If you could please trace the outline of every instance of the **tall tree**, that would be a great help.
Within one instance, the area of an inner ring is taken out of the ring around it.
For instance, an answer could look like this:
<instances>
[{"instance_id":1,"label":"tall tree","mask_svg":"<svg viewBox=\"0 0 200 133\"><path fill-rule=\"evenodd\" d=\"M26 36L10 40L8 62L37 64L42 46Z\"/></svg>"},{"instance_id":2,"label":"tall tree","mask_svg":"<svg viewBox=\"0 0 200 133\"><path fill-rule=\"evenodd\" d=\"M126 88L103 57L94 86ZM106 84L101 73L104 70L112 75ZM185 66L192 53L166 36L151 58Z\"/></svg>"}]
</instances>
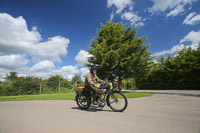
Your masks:
<instances>
[{"instance_id":1,"label":"tall tree","mask_svg":"<svg viewBox=\"0 0 200 133\"><path fill-rule=\"evenodd\" d=\"M86 65L90 66L93 65L97 66L97 70L100 75L100 77L106 78L112 82L113 82L116 78L119 82L118 86L120 87L122 79L135 76L134 77L138 79L139 79L140 72L144 72L147 67L148 67L150 62L148 61L152 59L150 56L151 53L147 51L147 47L148 48L150 44L143 45L146 39L146 37L136 37L138 30L135 29L131 26L127 28L121 23L114 23L110 21L108 21L105 25L101 24L101 29L98 29L97 33L97 37L93 39L89 48L88 51L92 55L88 60L89 64Z\"/></svg>"},{"instance_id":2,"label":"tall tree","mask_svg":"<svg viewBox=\"0 0 200 133\"><path fill-rule=\"evenodd\" d=\"M11 71L11 73L10 71L8 75L7 73L6 80L13 80L17 78L18 76L16 71Z\"/></svg>"}]
</instances>

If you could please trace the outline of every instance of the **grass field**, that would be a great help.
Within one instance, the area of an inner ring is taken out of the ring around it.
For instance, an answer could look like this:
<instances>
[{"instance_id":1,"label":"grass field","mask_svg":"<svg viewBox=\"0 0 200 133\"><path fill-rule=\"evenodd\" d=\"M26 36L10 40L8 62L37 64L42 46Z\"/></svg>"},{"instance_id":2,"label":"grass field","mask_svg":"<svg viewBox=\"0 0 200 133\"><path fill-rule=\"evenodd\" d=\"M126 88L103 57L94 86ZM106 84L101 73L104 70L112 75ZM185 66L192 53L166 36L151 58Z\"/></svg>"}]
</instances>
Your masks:
<instances>
[{"instance_id":1,"label":"grass field","mask_svg":"<svg viewBox=\"0 0 200 133\"><path fill-rule=\"evenodd\" d=\"M48 94L32 95L28 95L12 96L0 96L0 101L16 101L31 100L73 100L75 99L75 95L77 94L74 93L59 93L55 94ZM125 94L127 98L131 98L146 97L151 96L151 93L133 92L135 93L123 93Z\"/></svg>"}]
</instances>

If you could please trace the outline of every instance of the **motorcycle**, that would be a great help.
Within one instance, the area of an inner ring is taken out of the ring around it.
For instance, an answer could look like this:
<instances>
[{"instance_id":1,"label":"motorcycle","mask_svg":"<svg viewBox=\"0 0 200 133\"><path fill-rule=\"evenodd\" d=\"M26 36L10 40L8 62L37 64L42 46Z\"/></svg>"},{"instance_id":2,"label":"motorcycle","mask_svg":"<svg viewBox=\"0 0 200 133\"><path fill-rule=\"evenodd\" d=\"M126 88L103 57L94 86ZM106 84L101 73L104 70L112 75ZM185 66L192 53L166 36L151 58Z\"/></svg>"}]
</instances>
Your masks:
<instances>
[{"instance_id":1,"label":"motorcycle","mask_svg":"<svg viewBox=\"0 0 200 133\"><path fill-rule=\"evenodd\" d=\"M111 88L107 85L103 84L105 85L102 85L101 89L105 89L107 90L103 93L97 93L96 100L99 104L97 105L102 108L105 107L106 103L113 111L119 112L123 112L126 109L128 105L128 101L126 97L117 87ZM94 93L87 91L85 91L83 87L79 87L77 88L76 89L76 95L75 100L78 106L81 110L87 110L90 106L93 101L92 100L92 94Z\"/></svg>"}]
</instances>

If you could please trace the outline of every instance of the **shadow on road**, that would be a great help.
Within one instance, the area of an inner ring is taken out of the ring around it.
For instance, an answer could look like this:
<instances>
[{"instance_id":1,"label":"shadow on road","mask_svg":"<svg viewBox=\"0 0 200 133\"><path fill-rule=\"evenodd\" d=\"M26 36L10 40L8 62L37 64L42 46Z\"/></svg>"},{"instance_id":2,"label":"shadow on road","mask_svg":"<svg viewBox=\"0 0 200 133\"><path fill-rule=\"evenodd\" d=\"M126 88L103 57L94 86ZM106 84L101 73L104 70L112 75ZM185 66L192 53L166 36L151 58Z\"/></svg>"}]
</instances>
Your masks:
<instances>
[{"instance_id":1,"label":"shadow on road","mask_svg":"<svg viewBox=\"0 0 200 133\"><path fill-rule=\"evenodd\" d=\"M81 110L81 111L94 112L100 111L111 112L115 112L111 110L106 110L101 108L97 106L92 105L86 110L82 110L78 107L72 107L71 109Z\"/></svg>"}]
</instances>

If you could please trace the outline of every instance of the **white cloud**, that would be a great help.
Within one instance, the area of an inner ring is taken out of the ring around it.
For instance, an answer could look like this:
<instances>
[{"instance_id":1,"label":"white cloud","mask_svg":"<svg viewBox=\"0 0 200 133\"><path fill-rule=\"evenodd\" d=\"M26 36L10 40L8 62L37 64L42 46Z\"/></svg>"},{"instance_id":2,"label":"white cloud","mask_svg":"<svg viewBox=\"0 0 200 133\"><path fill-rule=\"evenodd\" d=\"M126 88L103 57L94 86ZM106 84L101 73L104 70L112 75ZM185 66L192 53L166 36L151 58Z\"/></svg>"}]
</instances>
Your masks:
<instances>
[{"instance_id":1,"label":"white cloud","mask_svg":"<svg viewBox=\"0 0 200 133\"><path fill-rule=\"evenodd\" d=\"M120 13L127 7L129 7L129 10L132 10L133 8L133 2L130 0L107 0L107 7L109 8L113 6L115 6L117 8L116 13Z\"/></svg>"},{"instance_id":2,"label":"white cloud","mask_svg":"<svg viewBox=\"0 0 200 133\"><path fill-rule=\"evenodd\" d=\"M169 14L168 12L167 17L171 16L175 16L180 14L180 13L185 11L185 9L184 9L187 5L191 5L192 3L198 1L196 0L150 0L153 2L153 6L148 9L148 11L154 14L154 13L159 12L164 12L169 10Z\"/></svg>"},{"instance_id":3,"label":"white cloud","mask_svg":"<svg viewBox=\"0 0 200 133\"><path fill-rule=\"evenodd\" d=\"M126 12L122 14L121 17L123 20L128 20L132 23L130 24L134 24L137 28L138 26L142 26L145 24L141 21L145 21L147 19L143 19L143 18L138 16L136 13L130 12Z\"/></svg>"},{"instance_id":4,"label":"white cloud","mask_svg":"<svg viewBox=\"0 0 200 133\"><path fill-rule=\"evenodd\" d=\"M198 47L199 42L200 44L200 30L196 32L194 31L189 32L184 38L180 40L179 44L178 44L174 46L169 50L164 50L160 52L156 52L153 56L155 57L162 56L166 54L173 54L181 50L185 47L188 48L186 47L191 47L193 49L197 49ZM186 42L191 42L191 45L189 45L185 46L184 43Z\"/></svg>"},{"instance_id":5,"label":"white cloud","mask_svg":"<svg viewBox=\"0 0 200 133\"><path fill-rule=\"evenodd\" d=\"M69 43L69 39L59 36L48 38L48 41L44 42L40 41L42 40L41 36L37 30L37 27L32 27L32 30L28 30L26 22L24 18L22 17L15 18L10 15L6 13L0 13L0 52L7 54L24 54L32 56L38 58L47 59L53 61L61 61L60 56L62 55L66 55L67 53L67 48Z\"/></svg>"},{"instance_id":6,"label":"white cloud","mask_svg":"<svg viewBox=\"0 0 200 133\"><path fill-rule=\"evenodd\" d=\"M89 72L89 68L81 68L80 70L81 74L81 78L83 82L85 79L85 78Z\"/></svg>"},{"instance_id":7,"label":"white cloud","mask_svg":"<svg viewBox=\"0 0 200 133\"><path fill-rule=\"evenodd\" d=\"M36 64L31 68L29 69L32 71L39 72L44 71L42 72L52 71L55 67L54 63L51 61L45 60L43 61L42 61Z\"/></svg>"},{"instance_id":8,"label":"white cloud","mask_svg":"<svg viewBox=\"0 0 200 133\"><path fill-rule=\"evenodd\" d=\"M78 65L82 66L87 63L88 63L87 60L87 58L93 56L89 54L90 53L84 50L82 50L76 55L75 59Z\"/></svg>"},{"instance_id":9,"label":"white cloud","mask_svg":"<svg viewBox=\"0 0 200 133\"><path fill-rule=\"evenodd\" d=\"M22 55L2 55L4 56L0 56L0 68L3 68L11 70L20 68L21 67L25 67L28 62L29 64L29 60L28 60Z\"/></svg>"},{"instance_id":10,"label":"white cloud","mask_svg":"<svg viewBox=\"0 0 200 133\"><path fill-rule=\"evenodd\" d=\"M196 32L194 31L189 32L184 38L180 40L180 43L188 42L188 41L192 43L190 46L191 48L196 49L197 48L199 43L200 43L200 30Z\"/></svg>"},{"instance_id":11,"label":"white cloud","mask_svg":"<svg viewBox=\"0 0 200 133\"><path fill-rule=\"evenodd\" d=\"M31 76L35 76L43 78L48 78L52 75L56 75L57 74L69 79L70 81L74 74L79 72L77 66L65 66L60 69L55 69L54 61L60 62L61 60L60 56L67 54L67 48L69 43L69 39L59 36L50 37L47 41L42 41L41 35L37 30L37 26L33 26L31 30L29 30L26 21L22 16L15 18L10 15L6 13L0 13L0 73L5 74L12 70L17 71L19 75ZM30 68L26 65L30 62L29 59L32 59L32 63L33 61L37 61L37 63L33 65L34 66Z\"/></svg>"},{"instance_id":12,"label":"white cloud","mask_svg":"<svg viewBox=\"0 0 200 133\"><path fill-rule=\"evenodd\" d=\"M63 67L59 69L55 69L53 64L51 63L53 62L45 61L46 62L45 65L41 66L42 67L36 66L38 67L34 66L34 68L35 68L33 73L31 73L31 76L42 77L40 78L46 79L50 77L51 76L59 75L63 77L68 80L71 80L72 79L74 75L79 73L79 70L77 66L73 66L71 65L67 66L63 66ZM28 68L26 71L21 71L21 73L27 73L27 75L30 75L30 72L28 72ZM45 71L44 69L46 68L49 69ZM30 69L33 71L33 68ZM40 64L39 62L38 65Z\"/></svg>"},{"instance_id":13,"label":"white cloud","mask_svg":"<svg viewBox=\"0 0 200 133\"><path fill-rule=\"evenodd\" d=\"M172 16L172 17L176 16L182 12L184 12L184 6L182 5L178 5L176 8L168 13L167 16L168 17Z\"/></svg>"},{"instance_id":14,"label":"white cloud","mask_svg":"<svg viewBox=\"0 0 200 133\"><path fill-rule=\"evenodd\" d=\"M79 70L77 66L74 66L70 65L68 66L64 66L59 70L55 71L55 73L57 73L67 79L70 80L72 79L74 75L79 73Z\"/></svg>"},{"instance_id":15,"label":"white cloud","mask_svg":"<svg viewBox=\"0 0 200 133\"><path fill-rule=\"evenodd\" d=\"M111 21L113 21L115 15L112 11L110 18Z\"/></svg>"},{"instance_id":16,"label":"white cloud","mask_svg":"<svg viewBox=\"0 0 200 133\"><path fill-rule=\"evenodd\" d=\"M196 15L196 12L193 12L188 15L183 22L183 24L194 25L200 23L200 14L198 14ZM196 16L195 15L196 15Z\"/></svg>"},{"instance_id":17,"label":"white cloud","mask_svg":"<svg viewBox=\"0 0 200 133\"><path fill-rule=\"evenodd\" d=\"M134 4L132 0L107 0L107 7L110 8L113 6L116 8L114 8L115 12L112 12L110 18L111 22L113 20L116 14L121 14L121 18L122 20L126 20L130 21L130 23L135 25L137 27L142 26L144 25L143 21L147 20L146 19L141 17L136 14L138 13L134 13L133 10L133 4Z\"/></svg>"},{"instance_id":18,"label":"white cloud","mask_svg":"<svg viewBox=\"0 0 200 133\"><path fill-rule=\"evenodd\" d=\"M152 55L155 57L163 56L164 55L169 54L173 54L181 50L185 47L183 44L179 44L181 45L176 45L171 48L170 50L166 50L159 52L158 52Z\"/></svg>"}]
</instances>

